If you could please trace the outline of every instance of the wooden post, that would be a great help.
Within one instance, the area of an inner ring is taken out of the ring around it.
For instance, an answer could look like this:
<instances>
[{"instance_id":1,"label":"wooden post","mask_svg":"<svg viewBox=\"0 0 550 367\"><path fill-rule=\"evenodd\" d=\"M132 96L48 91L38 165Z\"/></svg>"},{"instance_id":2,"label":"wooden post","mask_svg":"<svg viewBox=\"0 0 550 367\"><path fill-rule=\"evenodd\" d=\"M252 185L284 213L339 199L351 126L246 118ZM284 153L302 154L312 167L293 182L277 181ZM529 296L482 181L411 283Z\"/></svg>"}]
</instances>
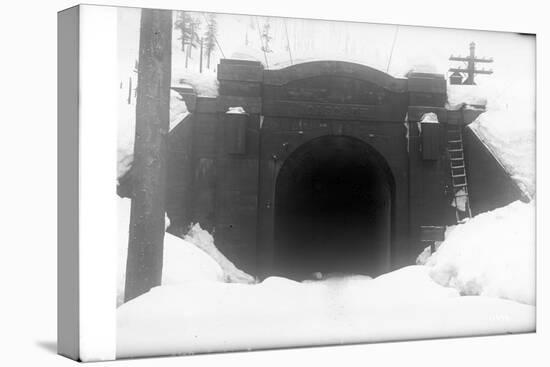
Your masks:
<instances>
[{"instance_id":1,"label":"wooden post","mask_svg":"<svg viewBox=\"0 0 550 367\"><path fill-rule=\"evenodd\" d=\"M188 68L189 56L189 52L191 45L190 41L187 45L186 51L185 54L185 68Z\"/></svg>"},{"instance_id":2,"label":"wooden post","mask_svg":"<svg viewBox=\"0 0 550 367\"><path fill-rule=\"evenodd\" d=\"M130 104L131 104L132 86L132 79L133 78L129 77L129 81L128 98L127 103Z\"/></svg>"},{"instance_id":3,"label":"wooden post","mask_svg":"<svg viewBox=\"0 0 550 367\"><path fill-rule=\"evenodd\" d=\"M190 22L190 29L189 48L188 50L189 54L189 58L192 58L191 52L192 54L192 48L194 43L195 37L195 20L191 19Z\"/></svg>"},{"instance_id":4,"label":"wooden post","mask_svg":"<svg viewBox=\"0 0 550 367\"><path fill-rule=\"evenodd\" d=\"M139 61L136 109L136 130L134 150L134 159L132 168L135 178L132 197L125 290L125 302L146 292L153 287L161 284L162 273L165 205L166 167L166 138L169 128L169 103L171 72L172 11L143 9L141 15Z\"/></svg>"},{"instance_id":5,"label":"wooden post","mask_svg":"<svg viewBox=\"0 0 550 367\"><path fill-rule=\"evenodd\" d=\"M200 43L200 73L202 73L203 67L203 39L201 36Z\"/></svg>"}]
</instances>

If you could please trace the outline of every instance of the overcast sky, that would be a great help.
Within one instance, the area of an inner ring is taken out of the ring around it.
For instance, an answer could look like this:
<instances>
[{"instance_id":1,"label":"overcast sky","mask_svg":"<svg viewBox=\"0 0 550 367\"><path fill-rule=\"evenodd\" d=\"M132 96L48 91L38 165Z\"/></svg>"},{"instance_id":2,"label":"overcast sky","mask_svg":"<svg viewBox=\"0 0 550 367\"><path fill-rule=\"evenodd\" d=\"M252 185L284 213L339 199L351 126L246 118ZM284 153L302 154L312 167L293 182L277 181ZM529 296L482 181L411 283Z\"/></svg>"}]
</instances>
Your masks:
<instances>
[{"instance_id":1,"label":"overcast sky","mask_svg":"<svg viewBox=\"0 0 550 367\"><path fill-rule=\"evenodd\" d=\"M452 64L448 59L450 55L468 55L470 42L475 41L477 55L494 58L494 63L479 66L493 69L495 74L488 76L477 76L477 84L492 84L510 98L520 98L534 105L535 83L535 37L505 32L477 31L437 28L344 22L221 14L217 14L219 48L214 52L212 65L216 65L223 54L227 57L257 59L265 64L265 57L270 68L279 68L298 62L316 59L352 61L368 65L396 76L403 76L414 66L446 74L451 65L461 66L461 62ZM129 76L135 76L132 70L138 54L140 8L119 8L119 69L121 80L127 80ZM173 30L173 75L184 67L178 30ZM260 30L264 28L267 21L270 26L271 41L269 46L272 51L265 55L261 50ZM205 33L206 18L203 13L192 13L193 17L199 19L203 24L199 34ZM194 57L189 68L198 70L198 57ZM209 72L215 73L214 67Z\"/></svg>"}]
</instances>

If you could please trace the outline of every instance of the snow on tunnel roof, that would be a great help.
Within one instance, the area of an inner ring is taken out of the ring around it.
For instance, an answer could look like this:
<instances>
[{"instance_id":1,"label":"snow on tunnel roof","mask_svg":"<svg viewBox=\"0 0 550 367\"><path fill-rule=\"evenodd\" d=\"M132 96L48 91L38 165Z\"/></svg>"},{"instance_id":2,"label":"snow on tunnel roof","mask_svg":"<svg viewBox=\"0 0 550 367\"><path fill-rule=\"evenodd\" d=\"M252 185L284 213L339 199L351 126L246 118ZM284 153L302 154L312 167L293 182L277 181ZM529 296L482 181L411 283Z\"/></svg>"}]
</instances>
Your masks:
<instances>
[{"instance_id":1,"label":"snow on tunnel roof","mask_svg":"<svg viewBox=\"0 0 550 367\"><path fill-rule=\"evenodd\" d=\"M479 108L487 106L487 100L488 92L486 89L476 85L447 85L447 100L449 109L458 109L465 105Z\"/></svg>"}]
</instances>

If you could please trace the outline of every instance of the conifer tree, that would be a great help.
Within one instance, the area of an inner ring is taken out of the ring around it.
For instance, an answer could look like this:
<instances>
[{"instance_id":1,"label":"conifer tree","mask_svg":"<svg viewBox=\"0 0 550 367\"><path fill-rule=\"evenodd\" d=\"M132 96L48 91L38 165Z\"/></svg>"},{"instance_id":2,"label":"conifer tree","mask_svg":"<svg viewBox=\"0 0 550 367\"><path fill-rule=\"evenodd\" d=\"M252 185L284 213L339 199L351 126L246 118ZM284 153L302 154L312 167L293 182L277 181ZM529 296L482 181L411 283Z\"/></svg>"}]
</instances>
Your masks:
<instances>
[{"instance_id":1,"label":"conifer tree","mask_svg":"<svg viewBox=\"0 0 550 367\"><path fill-rule=\"evenodd\" d=\"M174 27L180 31L180 35L178 38L181 42L181 50L184 51L186 46L192 39L192 31L191 27L192 19L189 13L184 11L177 11L176 19Z\"/></svg>"},{"instance_id":2,"label":"conifer tree","mask_svg":"<svg viewBox=\"0 0 550 367\"><path fill-rule=\"evenodd\" d=\"M217 27L216 14L210 13L207 17L207 29L204 38L204 44L207 60L207 68L210 68L211 56L215 49L217 33Z\"/></svg>"},{"instance_id":3,"label":"conifer tree","mask_svg":"<svg viewBox=\"0 0 550 367\"><path fill-rule=\"evenodd\" d=\"M190 33L188 52L188 57L192 59L192 49L198 47L200 43L200 38L199 34L201 26L201 22L199 18L191 18L189 25Z\"/></svg>"},{"instance_id":4,"label":"conifer tree","mask_svg":"<svg viewBox=\"0 0 550 367\"><path fill-rule=\"evenodd\" d=\"M269 44L272 39L271 35L270 34L271 27L269 21L269 19L266 19L266 21L264 25L261 33L262 43L263 43L261 49L264 53L267 53L274 52L270 49Z\"/></svg>"}]
</instances>

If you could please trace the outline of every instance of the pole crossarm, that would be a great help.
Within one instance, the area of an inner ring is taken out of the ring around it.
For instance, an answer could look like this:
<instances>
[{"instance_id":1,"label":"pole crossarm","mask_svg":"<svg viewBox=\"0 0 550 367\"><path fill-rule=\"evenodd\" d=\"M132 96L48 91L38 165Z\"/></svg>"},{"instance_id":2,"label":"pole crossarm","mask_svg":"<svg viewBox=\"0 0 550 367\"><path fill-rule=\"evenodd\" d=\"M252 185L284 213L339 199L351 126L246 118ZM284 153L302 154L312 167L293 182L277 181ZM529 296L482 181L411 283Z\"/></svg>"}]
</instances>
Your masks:
<instances>
[{"instance_id":1,"label":"pole crossarm","mask_svg":"<svg viewBox=\"0 0 550 367\"><path fill-rule=\"evenodd\" d=\"M476 69L475 67L477 63L491 63L494 61L493 58L481 57L476 57L475 52L475 43L471 41L470 46L470 53L468 57L461 56L457 56L451 55L449 58L450 61L466 62L467 64L464 68L456 67L448 69L449 71L455 73L453 76L452 83L457 84L472 85L476 84L474 79L476 74L491 74L494 72L490 69ZM466 80L462 82L460 74L467 74Z\"/></svg>"},{"instance_id":2,"label":"pole crossarm","mask_svg":"<svg viewBox=\"0 0 550 367\"><path fill-rule=\"evenodd\" d=\"M491 63L494 61L493 58L473 58L458 56L452 56L448 59L451 61L463 61L468 62L470 61L482 63Z\"/></svg>"},{"instance_id":3,"label":"pole crossarm","mask_svg":"<svg viewBox=\"0 0 550 367\"><path fill-rule=\"evenodd\" d=\"M471 72L472 72L478 74L491 74L494 72L491 70L486 70L482 69L480 70L476 69L472 69ZM469 69L455 68L450 68L449 71L452 72L457 72L466 73L470 72Z\"/></svg>"}]
</instances>

